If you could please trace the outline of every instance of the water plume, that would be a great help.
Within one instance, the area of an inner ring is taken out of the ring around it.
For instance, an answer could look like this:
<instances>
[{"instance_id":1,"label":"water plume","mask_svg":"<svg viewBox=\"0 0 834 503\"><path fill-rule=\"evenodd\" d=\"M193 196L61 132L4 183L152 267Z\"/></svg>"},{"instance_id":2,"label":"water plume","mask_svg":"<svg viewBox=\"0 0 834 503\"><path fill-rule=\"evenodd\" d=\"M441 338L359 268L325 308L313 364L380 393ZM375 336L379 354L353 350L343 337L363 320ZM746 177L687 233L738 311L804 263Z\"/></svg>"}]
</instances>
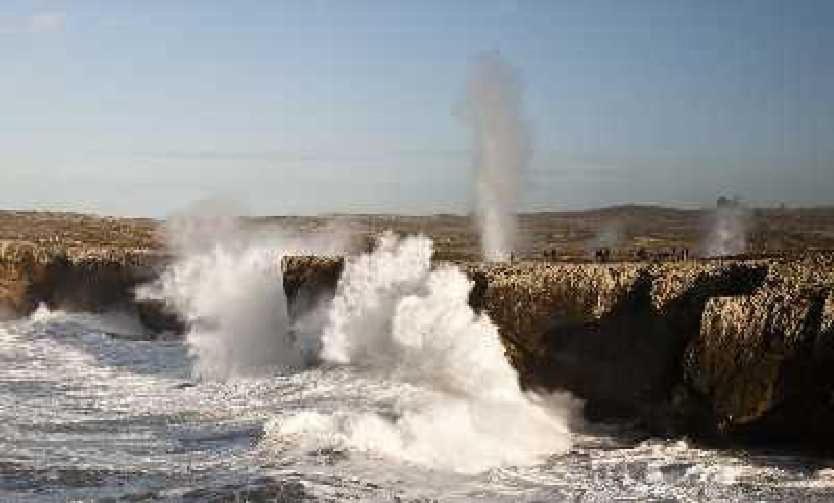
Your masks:
<instances>
[{"instance_id":1,"label":"water plume","mask_svg":"<svg viewBox=\"0 0 834 503\"><path fill-rule=\"evenodd\" d=\"M604 222L597 230L595 236L586 243L586 250L590 256L600 249L615 249L619 247L625 242L626 238L625 227L622 221L615 219Z\"/></svg>"},{"instance_id":2,"label":"water plume","mask_svg":"<svg viewBox=\"0 0 834 503\"><path fill-rule=\"evenodd\" d=\"M536 463L550 454L564 452L571 444L568 422L577 404L567 395L544 397L521 392L515 371L508 362L496 327L485 314L475 314L466 302L473 283L459 270L451 266L431 269L432 242L426 237L410 237L400 240L389 233L382 237L375 252L347 261L323 336L323 359L350 364L392 381L407 383L420 392L401 396L392 416L369 413L304 414L278 420L269 427L270 434L302 436L316 448L346 447L373 451L395 458L432 467L463 472L479 472L492 467Z\"/></svg>"},{"instance_id":3,"label":"water plume","mask_svg":"<svg viewBox=\"0 0 834 503\"><path fill-rule=\"evenodd\" d=\"M527 127L522 111L521 85L514 69L497 53L482 55L473 66L468 83L464 120L472 130L474 142L474 162L476 169L476 213L480 232L482 252L485 259L492 261L505 261L510 258L516 244L518 207L521 175L530 158L530 144Z\"/></svg>"},{"instance_id":4,"label":"water plume","mask_svg":"<svg viewBox=\"0 0 834 503\"><path fill-rule=\"evenodd\" d=\"M234 209L226 205L202 204L196 208L173 217L168 221L165 229L169 247L176 257L155 282L139 287L136 297L162 301L187 324L186 342L193 362L193 374L200 379L224 379L257 374L268 368L301 368L318 348L318 342L309 340L309 330L296 331L290 323L282 281L281 258L289 254L341 253L345 251L346 236L333 227L303 235L281 227L264 225L253 228L245 226L243 219L228 213ZM305 319L305 325L316 325Z\"/></svg>"},{"instance_id":5,"label":"water plume","mask_svg":"<svg viewBox=\"0 0 834 503\"><path fill-rule=\"evenodd\" d=\"M321 308L312 311L322 318L299 329L288 320L279 259L285 254L333 253L339 251L330 232L314 236L297 236L280 229L258 235L244 230L239 219L214 215L203 217L189 215L185 220L173 219L175 259L156 282L140 289L139 295L164 301L188 321L187 341L195 375L206 380L245 376L276 367L302 368L316 361L325 363L320 369L306 371L337 372L332 364L404 390L385 410L341 409L326 411L301 411L280 416L266 424L266 439L299 438L298 445L311 450L341 448L373 452L391 458L435 468L471 473L499 466L531 464L571 447L570 423L578 406L569 395L538 396L520 390L517 373L508 362L496 327L486 315L473 312L467 301L473 283L458 269L450 265L431 268L432 240L421 236L400 239L389 233L380 238L374 251L347 260L334 297Z\"/></svg>"},{"instance_id":6,"label":"water plume","mask_svg":"<svg viewBox=\"0 0 834 503\"><path fill-rule=\"evenodd\" d=\"M724 197L719 199L715 210L711 216L710 230L704 245L704 254L708 257L714 257L736 255L744 253L747 249L747 236L750 224L751 216L749 209L745 206L740 198L736 196L732 200Z\"/></svg>"}]
</instances>

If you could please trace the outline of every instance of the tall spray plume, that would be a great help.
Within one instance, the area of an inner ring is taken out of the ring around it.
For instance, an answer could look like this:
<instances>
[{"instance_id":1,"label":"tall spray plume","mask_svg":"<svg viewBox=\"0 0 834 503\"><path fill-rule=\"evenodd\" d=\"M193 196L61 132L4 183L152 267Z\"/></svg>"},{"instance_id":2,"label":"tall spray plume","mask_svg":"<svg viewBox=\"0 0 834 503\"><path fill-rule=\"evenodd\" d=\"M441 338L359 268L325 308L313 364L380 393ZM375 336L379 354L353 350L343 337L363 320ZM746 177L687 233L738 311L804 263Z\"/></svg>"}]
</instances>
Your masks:
<instances>
[{"instance_id":1,"label":"tall spray plume","mask_svg":"<svg viewBox=\"0 0 834 503\"><path fill-rule=\"evenodd\" d=\"M522 107L521 86L515 70L497 52L481 56L473 65L467 87L467 95L463 116L465 123L472 129L475 171L476 213L480 232L482 253L485 259L492 261L505 261L509 259L516 244L517 232L517 213L519 201L520 178L530 158L530 144L527 125L524 119Z\"/></svg>"},{"instance_id":2,"label":"tall spray plume","mask_svg":"<svg viewBox=\"0 0 834 503\"><path fill-rule=\"evenodd\" d=\"M737 255L747 251L747 240L751 219L750 211L739 197L737 196L732 199L722 197L718 199L715 211L711 214L710 229L703 247L705 256L710 257Z\"/></svg>"}]
</instances>

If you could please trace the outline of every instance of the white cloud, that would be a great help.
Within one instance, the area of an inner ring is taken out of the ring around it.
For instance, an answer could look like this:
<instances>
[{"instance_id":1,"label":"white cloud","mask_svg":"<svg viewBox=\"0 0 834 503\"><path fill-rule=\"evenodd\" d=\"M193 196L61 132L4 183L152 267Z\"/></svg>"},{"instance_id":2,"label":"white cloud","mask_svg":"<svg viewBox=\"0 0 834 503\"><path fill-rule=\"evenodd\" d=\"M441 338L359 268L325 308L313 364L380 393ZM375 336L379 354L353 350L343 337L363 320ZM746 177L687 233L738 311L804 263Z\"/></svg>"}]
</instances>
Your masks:
<instances>
[{"instance_id":1,"label":"white cloud","mask_svg":"<svg viewBox=\"0 0 834 503\"><path fill-rule=\"evenodd\" d=\"M22 17L0 18L0 34L34 34L58 32L63 29L65 22L65 17L64 13L55 11L44 11Z\"/></svg>"},{"instance_id":2,"label":"white cloud","mask_svg":"<svg viewBox=\"0 0 834 503\"><path fill-rule=\"evenodd\" d=\"M54 32L63 29L65 17L63 13L59 12L42 12L31 15L28 20L28 32L35 33Z\"/></svg>"}]
</instances>

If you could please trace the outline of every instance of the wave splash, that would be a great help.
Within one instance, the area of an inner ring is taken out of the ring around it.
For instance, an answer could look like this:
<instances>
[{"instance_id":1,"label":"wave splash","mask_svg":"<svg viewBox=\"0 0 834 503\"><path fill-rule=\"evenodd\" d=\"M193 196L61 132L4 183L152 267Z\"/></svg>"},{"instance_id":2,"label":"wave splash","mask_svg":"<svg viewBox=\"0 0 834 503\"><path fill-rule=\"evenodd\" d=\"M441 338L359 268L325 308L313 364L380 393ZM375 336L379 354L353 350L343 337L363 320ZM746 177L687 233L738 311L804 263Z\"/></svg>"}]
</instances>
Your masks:
<instances>
[{"instance_id":1,"label":"wave splash","mask_svg":"<svg viewBox=\"0 0 834 503\"><path fill-rule=\"evenodd\" d=\"M309 330L295 331L289 319L282 278L281 262L282 256L294 254L332 254L345 252L347 240L341 229L327 228L315 233L300 235L277 228L259 234L245 230L238 218L212 214L180 216L169 222L167 231L175 259L153 283L141 286L136 293L138 298L162 301L185 321L188 328L185 339L193 363L192 374L198 379L219 380L260 375L277 367L298 369L304 367L316 345L304 337ZM310 320L304 320L306 325L316 325Z\"/></svg>"},{"instance_id":2,"label":"wave splash","mask_svg":"<svg viewBox=\"0 0 834 503\"><path fill-rule=\"evenodd\" d=\"M177 246L177 259L164 271L158 281L139 290L138 295L163 300L185 319L189 327L186 340L193 362L192 373L203 379L226 379L263 374L263 369L290 368L298 371L316 361L324 365L315 372L337 373L334 365L350 371L358 380L369 378L390 389L403 390L396 399L357 408L342 402L325 411L315 408L286 413L267 423L264 444L292 445L307 450L334 449L367 451L402 461L463 473L479 472L497 466L531 464L571 446L569 423L578 407L569 395L540 396L521 391L516 372L507 361L497 329L486 315L473 312L467 301L472 284L462 271L450 265L431 268L432 240L421 235L400 239L389 233L381 236L375 251L347 260L334 299L312 311L317 320L301 319L301 327L293 326L287 312L281 274L281 257L293 253L325 253L339 250L326 236L293 238L277 233L270 240L234 232L231 224L224 233L188 239L188 246ZM315 379L314 372L302 372L298 377Z\"/></svg>"},{"instance_id":3,"label":"wave splash","mask_svg":"<svg viewBox=\"0 0 834 503\"><path fill-rule=\"evenodd\" d=\"M338 412L331 415L309 412L274 420L267 429L270 436L298 436L308 449L351 448L379 453L397 459L436 468L468 473L479 472L493 467L536 463L551 454L565 452L571 445L569 423L577 404L567 394L544 397L525 393L519 388L516 372L506 360L497 329L487 316L475 314L466 302L472 284L461 271L451 266L431 269L432 242L427 237L410 237L400 240L389 233L381 238L375 252L347 261L322 336L321 356L325 361L361 367L368 372L413 386L418 392L402 395L391 414Z\"/></svg>"}]
</instances>

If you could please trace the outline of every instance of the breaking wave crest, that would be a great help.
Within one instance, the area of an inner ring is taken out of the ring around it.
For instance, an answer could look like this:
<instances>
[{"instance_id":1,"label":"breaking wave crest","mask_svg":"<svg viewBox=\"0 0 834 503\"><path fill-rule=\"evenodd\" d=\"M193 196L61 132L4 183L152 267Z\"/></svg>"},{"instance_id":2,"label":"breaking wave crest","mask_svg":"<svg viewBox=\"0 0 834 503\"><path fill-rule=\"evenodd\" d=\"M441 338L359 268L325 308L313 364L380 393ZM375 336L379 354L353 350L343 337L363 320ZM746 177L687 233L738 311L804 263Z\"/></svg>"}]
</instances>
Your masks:
<instances>
[{"instance_id":1,"label":"breaking wave crest","mask_svg":"<svg viewBox=\"0 0 834 503\"><path fill-rule=\"evenodd\" d=\"M196 239L197 246L179 246L178 258L155 283L138 291L144 297L163 300L181 315L189 327L186 340L193 363L193 374L202 379L227 379L263 373L264 368L301 369L313 361L322 363L324 372L344 368L405 391L382 409L305 410L281 416L268 423L265 444L290 442L304 449L344 449L365 451L431 467L462 472L477 472L496 466L529 464L570 448L569 420L577 406L568 395L542 397L521 391L516 372L506 359L497 328L485 314L475 314L467 303L472 284L462 271L449 264L432 269L432 241L423 235L400 239L389 233L381 237L374 252L348 259L333 299L311 311L316 320L303 319L303 328L291 326L281 279L281 256L302 251L322 251L327 247L283 239L247 239L239 234L230 239Z\"/></svg>"},{"instance_id":2,"label":"breaking wave crest","mask_svg":"<svg viewBox=\"0 0 834 503\"><path fill-rule=\"evenodd\" d=\"M276 367L297 369L303 367L316 345L296 335L289 319L282 278L281 262L282 256L294 254L323 254L344 253L346 238L339 229L326 229L302 236L276 228L269 233L257 234L243 230L236 218L210 215L180 217L171 221L168 228L170 245L176 255L174 262L163 271L158 280L137 290L137 297L161 301L178 314L187 325L186 342L193 361L193 375L199 379L217 380L258 375ZM306 325L316 325L310 320L305 320Z\"/></svg>"},{"instance_id":3,"label":"breaking wave crest","mask_svg":"<svg viewBox=\"0 0 834 503\"><path fill-rule=\"evenodd\" d=\"M375 252L347 261L322 337L322 356L325 361L356 366L379 377L410 384L417 392L401 395L390 414L339 412L330 415L307 412L273 421L267 429L271 436L295 436L307 449L349 448L368 451L435 468L464 472L479 472L492 467L535 463L570 448L569 420L577 404L567 395L545 397L524 393L519 387L516 373L507 360L496 328L486 315L474 313L466 302L472 284L461 271L451 266L431 269L432 243L427 237L410 237L400 240L390 234L382 237Z\"/></svg>"}]
</instances>

